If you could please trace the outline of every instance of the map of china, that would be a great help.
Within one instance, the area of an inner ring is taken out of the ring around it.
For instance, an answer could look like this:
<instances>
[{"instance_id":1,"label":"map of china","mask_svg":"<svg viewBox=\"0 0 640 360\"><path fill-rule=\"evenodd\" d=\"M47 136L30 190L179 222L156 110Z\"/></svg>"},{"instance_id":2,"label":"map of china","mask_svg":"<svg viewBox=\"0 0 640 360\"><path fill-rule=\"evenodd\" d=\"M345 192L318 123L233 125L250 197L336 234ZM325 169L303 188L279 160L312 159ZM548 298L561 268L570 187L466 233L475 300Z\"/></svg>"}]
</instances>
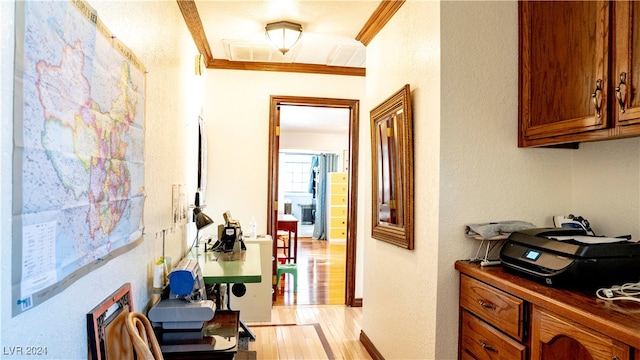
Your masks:
<instances>
[{"instance_id":1,"label":"map of china","mask_svg":"<svg viewBox=\"0 0 640 360\"><path fill-rule=\"evenodd\" d=\"M118 97L111 102L108 112L101 112L98 104L92 100L90 83L83 74L85 58L81 43L77 40L73 45L69 44L63 50L60 64L49 64L42 60L37 63L36 68L38 76L37 85L39 99L44 111L44 130L41 141L62 185L78 199L86 197L90 203L86 218L92 240L96 238L97 231L108 234L117 226L126 208L131 186L130 173L125 160L127 149L126 137L135 118L136 93L129 91L131 84L128 63L122 62L118 82ZM90 182L72 181L75 177L68 173L71 168L75 171L81 169L87 173ZM60 135L72 139L73 149L60 149ZM70 153L77 166L68 167Z\"/></svg>"}]
</instances>

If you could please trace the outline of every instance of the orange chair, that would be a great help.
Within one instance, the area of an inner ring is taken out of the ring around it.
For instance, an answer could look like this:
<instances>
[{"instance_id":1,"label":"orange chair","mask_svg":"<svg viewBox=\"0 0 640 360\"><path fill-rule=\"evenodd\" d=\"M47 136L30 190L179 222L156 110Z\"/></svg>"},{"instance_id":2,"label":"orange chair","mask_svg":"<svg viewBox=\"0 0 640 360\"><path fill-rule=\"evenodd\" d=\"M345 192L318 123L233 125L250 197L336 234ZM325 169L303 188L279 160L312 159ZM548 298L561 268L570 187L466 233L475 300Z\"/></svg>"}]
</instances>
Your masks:
<instances>
[{"instance_id":1,"label":"orange chair","mask_svg":"<svg viewBox=\"0 0 640 360\"><path fill-rule=\"evenodd\" d=\"M283 264L287 262L290 258L289 249L289 239L288 232L284 231L278 231L276 240L278 253L277 254L278 261Z\"/></svg>"},{"instance_id":2,"label":"orange chair","mask_svg":"<svg viewBox=\"0 0 640 360\"><path fill-rule=\"evenodd\" d=\"M137 359L148 360L163 360L163 356L161 350L150 322L146 316L140 312L132 311L127 315L126 327L137 355Z\"/></svg>"}]
</instances>

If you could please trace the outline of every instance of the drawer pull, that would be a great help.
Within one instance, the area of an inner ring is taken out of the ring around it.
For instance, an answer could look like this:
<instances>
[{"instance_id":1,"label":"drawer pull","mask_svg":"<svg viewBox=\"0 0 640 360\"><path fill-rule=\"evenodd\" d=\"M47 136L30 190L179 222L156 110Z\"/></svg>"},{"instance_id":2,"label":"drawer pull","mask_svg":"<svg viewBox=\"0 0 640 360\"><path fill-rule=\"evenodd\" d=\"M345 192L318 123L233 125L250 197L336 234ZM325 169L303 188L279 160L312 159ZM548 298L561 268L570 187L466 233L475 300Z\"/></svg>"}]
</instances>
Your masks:
<instances>
[{"instance_id":1,"label":"drawer pull","mask_svg":"<svg viewBox=\"0 0 640 360\"><path fill-rule=\"evenodd\" d=\"M497 349L490 346L486 344L483 340L479 340L479 341L481 345L484 350L496 353L498 353L498 351Z\"/></svg>"},{"instance_id":2,"label":"drawer pull","mask_svg":"<svg viewBox=\"0 0 640 360\"><path fill-rule=\"evenodd\" d=\"M483 308L492 310L496 310L497 307L493 303L486 301L482 299L477 299L478 304L483 307Z\"/></svg>"}]
</instances>

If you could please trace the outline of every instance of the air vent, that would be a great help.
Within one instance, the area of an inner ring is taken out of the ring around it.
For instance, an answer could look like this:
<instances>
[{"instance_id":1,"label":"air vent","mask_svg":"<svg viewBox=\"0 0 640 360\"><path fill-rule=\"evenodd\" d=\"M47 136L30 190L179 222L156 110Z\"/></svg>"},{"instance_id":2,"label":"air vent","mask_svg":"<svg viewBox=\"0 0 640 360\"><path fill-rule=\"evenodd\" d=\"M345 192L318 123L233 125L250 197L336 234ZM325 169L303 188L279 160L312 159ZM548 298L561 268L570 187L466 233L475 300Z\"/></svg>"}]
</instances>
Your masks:
<instances>
[{"instance_id":1,"label":"air vent","mask_svg":"<svg viewBox=\"0 0 640 360\"><path fill-rule=\"evenodd\" d=\"M328 65L333 66L365 67L366 59L366 47L339 45L335 47L335 48L332 54L330 55Z\"/></svg>"},{"instance_id":2,"label":"air vent","mask_svg":"<svg viewBox=\"0 0 640 360\"><path fill-rule=\"evenodd\" d=\"M294 61L298 46L295 47L284 55L272 46L270 44L245 42L229 40L223 40L228 60L233 61L262 62L292 63Z\"/></svg>"}]
</instances>

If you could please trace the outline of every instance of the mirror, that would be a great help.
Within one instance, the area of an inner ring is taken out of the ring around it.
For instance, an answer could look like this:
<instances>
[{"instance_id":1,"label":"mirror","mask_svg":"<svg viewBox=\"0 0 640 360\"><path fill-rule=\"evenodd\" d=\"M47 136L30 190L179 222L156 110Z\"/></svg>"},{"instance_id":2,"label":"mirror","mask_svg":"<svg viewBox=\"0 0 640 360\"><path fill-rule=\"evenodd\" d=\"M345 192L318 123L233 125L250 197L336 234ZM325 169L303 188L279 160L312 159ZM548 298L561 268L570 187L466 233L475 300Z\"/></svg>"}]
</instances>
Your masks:
<instances>
[{"instance_id":1,"label":"mirror","mask_svg":"<svg viewBox=\"0 0 640 360\"><path fill-rule=\"evenodd\" d=\"M372 169L372 237L408 249L413 249L413 147L412 130L413 132L410 89L409 84L405 86L371 111Z\"/></svg>"}]
</instances>

